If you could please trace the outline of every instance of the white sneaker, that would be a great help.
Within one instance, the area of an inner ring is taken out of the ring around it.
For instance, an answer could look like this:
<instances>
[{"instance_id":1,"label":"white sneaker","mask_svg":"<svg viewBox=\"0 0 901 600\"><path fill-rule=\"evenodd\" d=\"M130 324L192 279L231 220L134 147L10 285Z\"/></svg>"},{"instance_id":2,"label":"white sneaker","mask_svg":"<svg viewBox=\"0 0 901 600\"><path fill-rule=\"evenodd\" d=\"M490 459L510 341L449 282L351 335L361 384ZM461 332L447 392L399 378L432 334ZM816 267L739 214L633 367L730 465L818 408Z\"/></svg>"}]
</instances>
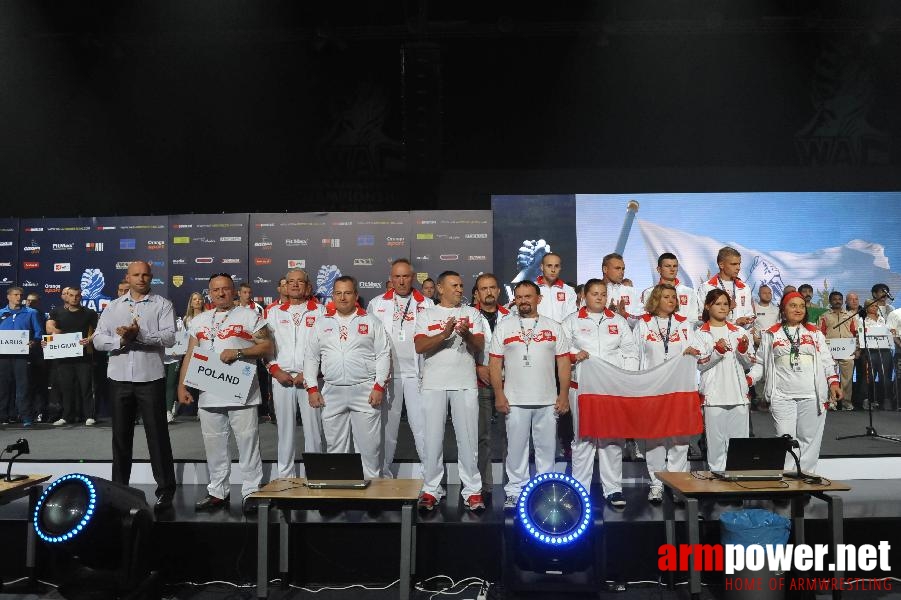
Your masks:
<instances>
[{"instance_id":1,"label":"white sneaker","mask_svg":"<svg viewBox=\"0 0 901 600\"><path fill-rule=\"evenodd\" d=\"M54 426L62 426L67 424L66 420L61 418L53 423Z\"/></svg>"},{"instance_id":2,"label":"white sneaker","mask_svg":"<svg viewBox=\"0 0 901 600\"><path fill-rule=\"evenodd\" d=\"M513 510L516 508L518 501L518 496L510 495L506 497L504 504L504 510Z\"/></svg>"},{"instance_id":3,"label":"white sneaker","mask_svg":"<svg viewBox=\"0 0 901 600\"><path fill-rule=\"evenodd\" d=\"M652 486L649 491L648 496L648 500L652 503L657 504L662 502L663 498L663 488L656 486Z\"/></svg>"},{"instance_id":4,"label":"white sneaker","mask_svg":"<svg viewBox=\"0 0 901 600\"><path fill-rule=\"evenodd\" d=\"M173 411L167 411L167 423L171 423L174 422L175 418L175 415L171 412Z\"/></svg>"},{"instance_id":5,"label":"white sneaker","mask_svg":"<svg viewBox=\"0 0 901 600\"><path fill-rule=\"evenodd\" d=\"M91 426L95 425L96 421L96 420L92 418L88 418L85 422L86 427L87 426Z\"/></svg>"}]
</instances>

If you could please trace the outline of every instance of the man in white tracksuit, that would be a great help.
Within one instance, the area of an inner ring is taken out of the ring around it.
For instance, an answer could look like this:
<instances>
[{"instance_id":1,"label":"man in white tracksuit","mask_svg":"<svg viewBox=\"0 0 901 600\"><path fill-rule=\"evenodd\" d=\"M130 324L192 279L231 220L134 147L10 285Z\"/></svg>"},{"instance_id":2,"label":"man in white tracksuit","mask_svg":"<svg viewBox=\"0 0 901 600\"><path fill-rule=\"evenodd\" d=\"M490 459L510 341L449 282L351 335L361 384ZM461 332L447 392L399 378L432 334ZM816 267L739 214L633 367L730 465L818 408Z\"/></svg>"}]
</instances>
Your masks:
<instances>
[{"instance_id":1,"label":"man in white tracksuit","mask_svg":"<svg viewBox=\"0 0 901 600\"><path fill-rule=\"evenodd\" d=\"M413 340L416 328L416 321L419 314L434 304L413 287L414 270L408 260L401 258L392 263L390 277L393 288L383 295L372 299L368 306L368 313L379 319L385 328L391 348L392 372L385 399L382 404L382 430L383 442L382 477L394 478L397 474L393 466L399 426L403 407L406 403L407 420L413 436L418 458L423 460L424 418L419 388L419 357L416 353ZM421 478L421 466L412 473L413 478Z\"/></svg>"},{"instance_id":2,"label":"man in white tracksuit","mask_svg":"<svg viewBox=\"0 0 901 600\"><path fill-rule=\"evenodd\" d=\"M658 284L670 284L676 288L678 300L680 305L679 312L684 316L688 316L690 320L694 320L694 313L698 304L695 290L682 284L678 278L679 265L678 258L673 254L668 252L660 255L657 261L657 271L660 276ZM646 303L656 284L643 291L640 298L642 306ZM700 319L694 323L695 328L700 326Z\"/></svg>"},{"instance_id":3,"label":"man in white tracksuit","mask_svg":"<svg viewBox=\"0 0 901 600\"><path fill-rule=\"evenodd\" d=\"M332 295L334 307L317 320L310 334L305 356L303 371L312 382L314 373L323 372L324 384L321 393L316 385L307 387L310 406L322 409L322 419L328 453L351 453L351 439L357 452L361 454L365 478L372 479L380 477L381 405L390 370L390 347L384 328L379 320L357 306L358 296L356 280L348 275L335 279Z\"/></svg>"},{"instance_id":4,"label":"man in white tracksuit","mask_svg":"<svg viewBox=\"0 0 901 600\"><path fill-rule=\"evenodd\" d=\"M513 509L518 501L522 488L529 479L529 443L531 439L534 450L536 475L553 471L556 446L556 417L569 411L569 390L571 367L568 341L559 322L537 313L539 303L547 300L540 293L537 285L529 281L521 281L514 286L514 301L518 309L518 317L505 319L498 323L492 335L489 364L492 386L495 393L495 405L499 413L504 414L507 433L507 450L505 465L508 482L505 486L505 509ZM559 377L560 393L556 390L555 375Z\"/></svg>"},{"instance_id":5,"label":"man in white tracksuit","mask_svg":"<svg viewBox=\"0 0 901 600\"><path fill-rule=\"evenodd\" d=\"M577 310L577 295L574 289L559 278L561 267L561 257L554 253L548 253L542 259L541 265L542 273L536 280L543 301L538 306L538 314L560 322L567 316Z\"/></svg>"},{"instance_id":6,"label":"man in white tracksuit","mask_svg":"<svg viewBox=\"0 0 901 600\"><path fill-rule=\"evenodd\" d=\"M638 293L633 287L624 284L625 274L625 264L622 255L615 253L611 253L603 257L602 264L603 281L607 288L607 300L609 308L623 317L628 321L630 327L634 328L638 318L644 313L644 308Z\"/></svg>"},{"instance_id":7,"label":"man in white tracksuit","mask_svg":"<svg viewBox=\"0 0 901 600\"><path fill-rule=\"evenodd\" d=\"M288 271L284 278L287 301L268 309L266 320L274 341L274 359L267 364L267 369L272 378L273 403L277 421L278 442L277 455L278 478L296 477L295 456L295 431L297 410L301 414L304 438L304 452L323 452L321 410L312 408L309 404L305 385L316 385L316 374L306 383L303 368L304 355L309 335L318 319L324 314L324 309L309 294L312 288L306 272L300 269Z\"/></svg>"},{"instance_id":8,"label":"man in white tracksuit","mask_svg":"<svg viewBox=\"0 0 901 600\"><path fill-rule=\"evenodd\" d=\"M196 510L213 510L227 507L229 503L231 461L228 449L229 430L234 434L243 475L242 494L243 500L242 507L245 513L253 512L257 506L248 500L248 496L259 489L263 476L259 442L257 407L261 402L259 382L255 376L245 400L214 395L209 392L201 392L198 402L198 412L210 476L207 496L196 504ZM195 353L216 354L221 361L230 364L241 360L255 373L256 360L271 354L272 344L264 321L256 312L248 308L233 305L234 283L229 275L216 275L209 280L209 293L215 308L196 316L189 325L189 343L182 365L178 389L179 402L189 404L194 401L184 384L190 361Z\"/></svg>"},{"instance_id":9,"label":"man in white tracksuit","mask_svg":"<svg viewBox=\"0 0 901 600\"><path fill-rule=\"evenodd\" d=\"M698 287L696 294L697 305L693 314L687 316L693 320L700 321L704 308L704 302L709 291L713 289L721 289L731 296L731 310L727 320L740 327L750 328L756 317L756 308L754 304L750 286L744 283L738 276L741 269L741 255L736 249L727 246L720 249L717 256L718 273Z\"/></svg>"},{"instance_id":10,"label":"man in white tracksuit","mask_svg":"<svg viewBox=\"0 0 901 600\"><path fill-rule=\"evenodd\" d=\"M441 303L426 310L417 321L417 328L414 340L416 351L423 356L421 391L425 417L425 429L423 467L424 482L419 504L421 510L433 510L445 493L440 484L444 474L443 449L447 408L450 404L458 451L458 464L465 507L470 510L483 510L482 485L477 463L478 419L478 392L476 380L476 358L484 349L484 319L479 311L470 306L462 305L463 283L459 273L446 271L439 275L436 283Z\"/></svg>"}]
</instances>

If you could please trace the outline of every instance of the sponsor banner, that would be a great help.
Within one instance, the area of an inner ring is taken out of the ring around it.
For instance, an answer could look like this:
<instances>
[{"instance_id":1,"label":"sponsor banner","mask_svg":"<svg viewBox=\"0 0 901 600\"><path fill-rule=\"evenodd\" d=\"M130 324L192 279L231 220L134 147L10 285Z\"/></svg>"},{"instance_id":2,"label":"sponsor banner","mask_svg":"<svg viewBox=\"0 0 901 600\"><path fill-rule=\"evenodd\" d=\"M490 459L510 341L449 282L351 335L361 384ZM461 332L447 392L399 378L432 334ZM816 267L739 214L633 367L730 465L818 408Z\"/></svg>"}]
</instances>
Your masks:
<instances>
[{"instance_id":1,"label":"sponsor banner","mask_svg":"<svg viewBox=\"0 0 901 600\"><path fill-rule=\"evenodd\" d=\"M27 330L0 330L0 354L11 355L27 355L29 352L29 336L30 332Z\"/></svg>"},{"instance_id":2,"label":"sponsor banner","mask_svg":"<svg viewBox=\"0 0 901 600\"><path fill-rule=\"evenodd\" d=\"M240 360L230 364L223 363L214 353L202 353L195 350L189 362L184 382L187 386L196 388L209 393L222 399L227 399L238 404L244 404L249 396L249 391L257 370L254 364Z\"/></svg>"},{"instance_id":3,"label":"sponsor banner","mask_svg":"<svg viewBox=\"0 0 901 600\"><path fill-rule=\"evenodd\" d=\"M18 273L17 268L19 260L19 239L20 223L18 219L8 218L0 218L0 292L4 293L1 289L11 285L18 280Z\"/></svg>"},{"instance_id":4,"label":"sponsor banner","mask_svg":"<svg viewBox=\"0 0 901 600\"><path fill-rule=\"evenodd\" d=\"M43 350L43 355L45 359L49 360L84 356L84 346L80 344L81 337L81 333L68 333L66 334L56 334L43 336L44 345Z\"/></svg>"}]
</instances>

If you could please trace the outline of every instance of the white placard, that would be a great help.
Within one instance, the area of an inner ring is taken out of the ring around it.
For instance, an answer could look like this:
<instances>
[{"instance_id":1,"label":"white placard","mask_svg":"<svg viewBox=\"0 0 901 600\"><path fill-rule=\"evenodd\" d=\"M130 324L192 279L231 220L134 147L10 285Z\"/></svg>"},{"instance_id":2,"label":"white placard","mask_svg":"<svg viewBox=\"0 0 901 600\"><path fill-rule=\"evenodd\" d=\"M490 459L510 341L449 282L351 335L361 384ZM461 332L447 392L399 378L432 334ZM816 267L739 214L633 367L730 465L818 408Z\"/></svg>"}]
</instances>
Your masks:
<instances>
[{"instance_id":1,"label":"white placard","mask_svg":"<svg viewBox=\"0 0 901 600\"><path fill-rule=\"evenodd\" d=\"M0 330L0 354L11 355L27 355L29 351L30 330Z\"/></svg>"},{"instance_id":2,"label":"white placard","mask_svg":"<svg viewBox=\"0 0 901 600\"><path fill-rule=\"evenodd\" d=\"M888 328L883 326L866 327L866 345L863 338L864 332L862 327L859 331L859 344L861 349L867 348L871 350L880 349L893 349L892 335Z\"/></svg>"},{"instance_id":3,"label":"white placard","mask_svg":"<svg viewBox=\"0 0 901 600\"><path fill-rule=\"evenodd\" d=\"M852 358L856 349L856 342L855 338L834 338L827 340L833 359L839 360Z\"/></svg>"},{"instance_id":4,"label":"white placard","mask_svg":"<svg viewBox=\"0 0 901 600\"><path fill-rule=\"evenodd\" d=\"M42 339L47 342L43 349L44 358L48 360L75 357L80 357L84 355L84 347L79 343L82 338L81 333L72 333L45 335Z\"/></svg>"},{"instance_id":5,"label":"white placard","mask_svg":"<svg viewBox=\"0 0 901 600\"><path fill-rule=\"evenodd\" d=\"M169 356L183 356L187 351L189 339L189 335L187 330L176 331L175 338L176 342L174 346L165 350L165 354Z\"/></svg>"},{"instance_id":6,"label":"white placard","mask_svg":"<svg viewBox=\"0 0 901 600\"><path fill-rule=\"evenodd\" d=\"M190 360L184 382L186 386L196 388L210 393L221 398L237 400L241 403L245 403L248 397L251 385L256 374L256 364L238 360L231 364L224 363L213 353L207 354L195 351Z\"/></svg>"}]
</instances>

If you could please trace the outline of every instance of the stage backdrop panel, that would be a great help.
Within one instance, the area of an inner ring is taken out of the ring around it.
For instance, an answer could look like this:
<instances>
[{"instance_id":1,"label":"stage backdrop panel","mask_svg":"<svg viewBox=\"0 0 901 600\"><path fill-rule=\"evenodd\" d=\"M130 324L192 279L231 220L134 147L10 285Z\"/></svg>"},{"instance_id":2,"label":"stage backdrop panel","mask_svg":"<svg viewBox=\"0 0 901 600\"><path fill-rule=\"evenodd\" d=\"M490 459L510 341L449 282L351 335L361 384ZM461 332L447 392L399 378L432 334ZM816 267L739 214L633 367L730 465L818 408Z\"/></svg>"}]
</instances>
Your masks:
<instances>
[{"instance_id":1,"label":"stage backdrop panel","mask_svg":"<svg viewBox=\"0 0 901 600\"><path fill-rule=\"evenodd\" d=\"M255 287L255 295L264 302L270 302L275 294L278 280L290 268L302 268L307 272L314 287L314 294L321 299L328 300L336 277L347 274L358 278L361 297L366 301L384 292L392 260L402 257L410 259L410 213L403 210L372 213L279 213L250 215L250 275Z\"/></svg>"},{"instance_id":2,"label":"stage backdrop panel","mask_svg":"<svg viewBox=\"0 0 901 600\"><path fill-rule=\"evenodd\" d=\"M419 285L428 277L435 279L442 271L451 270L460 273L464 284L464 298L470 298L472 288L479 274L492 271L493 260L492 235L492 212L485 210L462 210L458 211L412 211L411 258Z\"/></svg>"},{"instance_id":3,"label":"stage backdrop panel","mask_svg":"<svg viewBox=\"0 0 901 600\"><path fill-rule=\"evenodd\" d=\"M194 292L201 292L208 302L208 282L211 275L217 273L229 273L237 285L248 280L247 251L249 214L245 213L232 214L172 215L168 217L169 240L170 296L177 315L184 315L190 295Z\"/></svg>"},{"instance_id":4,"label":"stage backdrop panel","mask_svg":"<svg viewBox=\"0 0 901 600\"><path fill-rule=\"evenodd\" d=\"M167 217L142 217L111 217L48 219L22 219L20 225L21 259L19 263L19 282L27 292L35 290L44 294L43 309L47 311L61 303L59 295L62 287L79 285L82 291L84 305L99 312L115 297L118 282L123 279L129 262L142 259L150 263L154 276L152 284L155 292L168 297L166 247Z\"/></svg>"},{"instance_id":5,"label":"stage backdrop panel","mask_svg":"<svg viewBox=\"0 0 901 600\"><path fill-rule=\"evenodd\" d=\"M18 279L19 232L19 219L9 218L0 219L0 288L5 289L14 284ZM5 301L5 291L2 297Z\"/></svg>"},{"instance_id":6,"label":"stage backdrop panel","mask_svg":"<svg viewBox=\"0 0 901 600\"><path fill-rule=\"evenodd\" d=\"M495 267L496 271L507 291L507 298L512 299L512 284L527 278L533 281L541 274L540 265L542 257L549 251L559 254L562 260L562 279L571 283L575 282L577 273L576 212L575 194L520 196L492 195L492 203ZM599 273L600 257L596 257Z\"/></svg>"}]
</instances>

